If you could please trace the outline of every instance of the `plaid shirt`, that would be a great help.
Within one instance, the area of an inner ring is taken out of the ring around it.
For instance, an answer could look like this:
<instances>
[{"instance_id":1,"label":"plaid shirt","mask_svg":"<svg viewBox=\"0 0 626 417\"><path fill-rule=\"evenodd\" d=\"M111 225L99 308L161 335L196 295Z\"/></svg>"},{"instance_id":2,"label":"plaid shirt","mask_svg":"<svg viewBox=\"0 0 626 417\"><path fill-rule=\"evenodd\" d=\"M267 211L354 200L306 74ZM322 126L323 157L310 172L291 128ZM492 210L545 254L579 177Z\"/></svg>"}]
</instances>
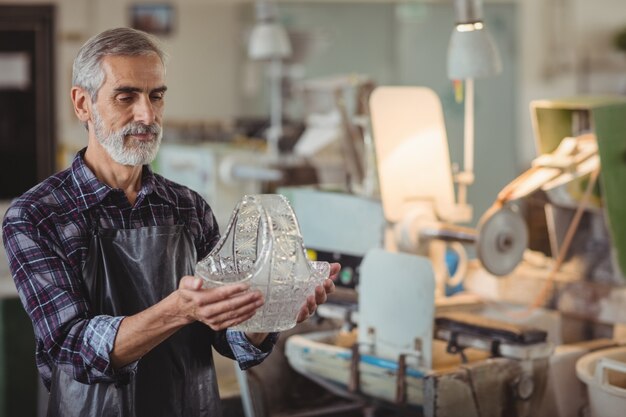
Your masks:
<instances>
[{"instance_id":1,"label":"plaid shirt","mask_svg":"<svg viewBox=\"0 0 626 417\"><path fill-rule=\"evenodd\" d=\"M36 340L36 363L45 385L50 388L51 370L54 364L82 383L112 382L121 374L127 374L136 370L136 362L120 370L114 370L109 356L122 318L102 315L95 316L91 313L82 278L82 268L86 260L92 225L90 209L98 207L101 227L122 229L179 224L181 220L191 232L199 259L206 256L219 239L219 231L212 212L207 204L197 193L153 173L145 165L142 176L142 186L134 206L130 205L122 190L112 188L98 180L83 161L84 148L74 159L71 167L47 179L17 199L7 211L3 224L3 239L13 277L22 302L33 323ZM258 364L268 355L277 339L276 333L269 336L259 350L250 344L242 333L229 330L215 333L214 348L222 354L237 360L242 369Z\"/></svg>"}]
</instances>

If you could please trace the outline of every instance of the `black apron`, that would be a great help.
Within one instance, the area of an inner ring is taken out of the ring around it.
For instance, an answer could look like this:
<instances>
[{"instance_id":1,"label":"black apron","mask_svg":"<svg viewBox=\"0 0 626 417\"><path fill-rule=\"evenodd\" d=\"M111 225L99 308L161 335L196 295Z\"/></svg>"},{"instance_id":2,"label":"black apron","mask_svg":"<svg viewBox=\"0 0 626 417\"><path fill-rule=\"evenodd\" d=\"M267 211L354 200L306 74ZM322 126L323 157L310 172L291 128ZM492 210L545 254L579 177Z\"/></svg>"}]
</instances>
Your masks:
<instances>
[{"instance_id":1,"label":"black apron","mask_svg":"<svg viewBox=\"0 0 626 417\"><path fill-rule=\"evenodd\" d=\"M87 385L77 381L58 368L53 369L48 410L48 417L89 417L100 416L141 417L172 416L214 417L222 415L211 350L214 333L206 325L196 322L182 328L139 360L136 373L125 377L118 377L116 382ZM83 275L94 315L128 316L139 312L155 304L177 289L181 276L193 274L196 261L196 252L189 232L182 225L146 227L137 229L102 229L97 227L92 238Z\"/></svg>"}]
</instances>

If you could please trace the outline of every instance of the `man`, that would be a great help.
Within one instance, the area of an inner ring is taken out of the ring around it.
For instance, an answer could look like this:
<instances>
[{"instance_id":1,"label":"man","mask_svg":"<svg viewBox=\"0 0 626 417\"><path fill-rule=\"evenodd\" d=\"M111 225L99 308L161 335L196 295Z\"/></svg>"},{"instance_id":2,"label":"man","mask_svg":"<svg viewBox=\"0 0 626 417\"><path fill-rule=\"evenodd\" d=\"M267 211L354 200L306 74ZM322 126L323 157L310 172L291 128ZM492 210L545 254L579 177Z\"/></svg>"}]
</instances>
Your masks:
<instances>
[{"instance_id":1,"label":"man","mask_svg":"<svg viewBox=\"0 0 626 417\"><path fill-rule=\"evenodd\" d=\"M156 155L162 136L162 118L166 88L163 52L153 38L143 32L124 28L108 30L90 39L80 50L74 62L71 97L76 115L88 130L88 146L77 154L71 167L45 180L15 201L3 222L4 242L17 290L35 329L37 367L50 394L48 416L215 416L221 413L210 347L238 361L242 369L258 364L269 354L277 338L276 334L246 334L226 329L249 319L264 302L260 293L248 291L245 284L202 290L200 280L192 276L196 261L206 256L220 237L212 211L198 194L151 172L148 165ZM297 320L305 320L335 287L329 279L307 301ZM338 273L339 264L332 264L332 278Z\"/></svg>"}]
</instances>

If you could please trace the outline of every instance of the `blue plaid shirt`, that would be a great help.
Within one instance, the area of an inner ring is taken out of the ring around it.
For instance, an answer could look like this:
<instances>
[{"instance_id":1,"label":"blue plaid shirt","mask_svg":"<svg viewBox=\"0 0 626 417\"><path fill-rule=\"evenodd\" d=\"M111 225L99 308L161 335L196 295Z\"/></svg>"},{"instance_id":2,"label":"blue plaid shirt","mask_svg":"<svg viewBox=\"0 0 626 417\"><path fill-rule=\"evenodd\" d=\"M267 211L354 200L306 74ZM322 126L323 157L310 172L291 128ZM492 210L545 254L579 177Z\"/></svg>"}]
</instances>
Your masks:
<instances>
[{"instance_id":1,"label":"blue plaid shirt","mask_svg":"<svg viewBox=\"0 0 626 417\"><path fill-rule=\"evenodd\" d=\"M91 225L89 210L97 205L100 209L100 225L105 228L119 228L123 229L184 223L191 232L199 259L206 256L219 239L219 231L213 213L205 201L195 192L153 173L146 165L143 170L142 186L134 206L130 205L122 190L112 188L98 180L83 161L84 148L74 159L71 167L47 179L27 192L14 202L7 212L3 224L3 239L11 270L20 298L34 326L36 341L36 363L45 385L49 388L53 364L59 367L82 383L111 382L121 373L135 372L136 363L114 372L109 356L120 324L123 318L92 314L82 279L82 268L87 256ZM214 348L222 354L237 360L242 370L258 364L268 355L277 339L277 334L271 334L259 349L249 343L243 333L228 330L215 333Z\"/></svg>"}]
</instances>

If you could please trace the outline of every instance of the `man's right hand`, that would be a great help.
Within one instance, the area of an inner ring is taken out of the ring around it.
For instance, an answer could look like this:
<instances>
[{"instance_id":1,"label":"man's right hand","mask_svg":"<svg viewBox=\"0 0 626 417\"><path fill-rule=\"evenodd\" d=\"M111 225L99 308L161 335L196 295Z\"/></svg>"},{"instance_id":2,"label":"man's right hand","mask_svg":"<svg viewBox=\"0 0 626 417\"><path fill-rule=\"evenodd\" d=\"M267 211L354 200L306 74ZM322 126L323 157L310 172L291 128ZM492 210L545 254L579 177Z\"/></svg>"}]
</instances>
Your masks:
<instances>
[{"instance_id":1,"label":"man's right hand","mask_svg":"<svg viewBox=\"0 0 626 417\"><path fill-rule=\"evenodd\" d=\"M115 368L119 368L140 359L144 355L183 326L196 321L200 321L214 330L222 330L239 324L253 316L258 308L262 306L264 302L261 292L249 290L248 284L235 284L209 289L202 288L202 281L198 278L191 276L186 276L181 279L178 289L157 304L132 316L124 317L120 324L113 348L110 354L112 363Z\"/></svg>"},{"instance_id":2,"label":"man's right hand","mask_svg":"<svg viewBox=\"0 0 626 417\"><path fill-rule=\"evenodd\" d=\"M248 291L249 284L232 284L210 289L202 288L202 279L191 276L186 276L181 279L177 292L178 298L178 306L181 313L190 321L200 321L216 331L222 330L239 324L251 318L264 303L262 294L258 291Z\"/></svg>"}]
</instances>

